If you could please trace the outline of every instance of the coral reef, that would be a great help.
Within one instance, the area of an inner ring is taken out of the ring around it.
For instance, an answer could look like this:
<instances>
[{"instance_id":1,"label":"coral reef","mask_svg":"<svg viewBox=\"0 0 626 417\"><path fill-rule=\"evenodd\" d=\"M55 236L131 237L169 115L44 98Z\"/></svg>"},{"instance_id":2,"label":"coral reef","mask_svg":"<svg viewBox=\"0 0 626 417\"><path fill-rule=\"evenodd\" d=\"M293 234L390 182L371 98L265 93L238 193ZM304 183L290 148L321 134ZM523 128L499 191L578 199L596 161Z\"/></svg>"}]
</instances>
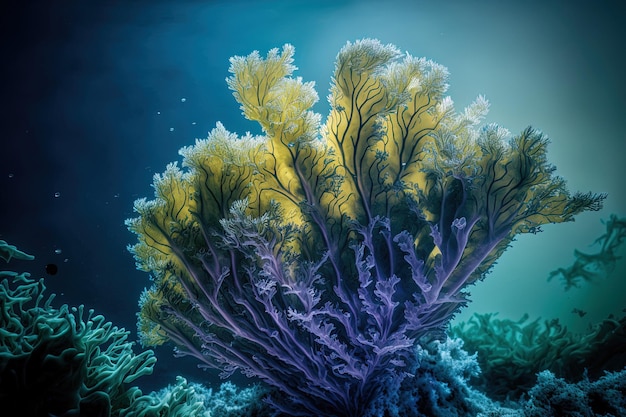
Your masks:
<instances>
[{"instance_id":1,"label":"coral reef","mask_svg":"<svg viewBox=\"0 0 626 417\"><path fill-rule=\"evenodd\" d=\"M509 415L517 416L518 410L505 408L494 402L468 384L469 379L481 373L475 354L470 356L463 349L463 340L449 338L442 342L435 341L416 348L416 359L406 371L410 374L398 385L393 386L387 385L382 387L382 393L371 404L365 416L372 417L382 416L393 417L407 416L416 417L435 417L474 416L491 414L501 416Z\"/></svg>"},{"instance_id":2,"label":"coral reef","mask_svg":"<svg viewBox=\"0 0 626 417\"><path fill-rule=\"evenodd\" d=\"M263 399L268 395L282 395L275 387L271 392L257 385L240 390L229 382L223 383L217 392L178 376L175 384L143 396L138 387L126 387L140 376L151 372L155 359L151 350L135 355L126 339L129 334L89 312L85 320L83 308L52 308L53 295L45 298L43 280L33 281L28 275L4 271L0 289L0 303L2 307L0 341L0 407L5 410L19 410L20 416L54 416L185 417L264 417L276 414ZM423 342L416 346L403 370L405 378L389 378L382 380L377 394L363 409L363 417L381 417L471 416L482 417L536 417L560 415L585 416L617 416L626 413L626 371L607 373L596 381L591 382L586 373L580 382L570 383L548 371L539 373L537 383L528 393L528 399L516 403L508 402L509 408L503 407L472 387L468 381L481 375L476 354L470 356L464 349L462 339ZM22 260L33 258L11 246L6 250L23 254Z\"/></svg>"},{"instance_id":3,"label":"coral reef","mask_svg":"<svg viewBox=\"0 0 626 417\"><path fill-rule=\"evenodd\" d=\"M226 382L221 385L219 391L215 392L199 384L187 382L185 378L178 376L175 384L141 397L134 402L132 409L122 415L126 417L178 416L183 417L267 417L271 415L269 408L261 399L267 392L257 385L249 388L239 389L230 382Z\"/></svg>"},{"instance_id":4,"label":"coral reef","mask_svg":"<svg viewBox=\"0 0 626 417\"><path fill-rule=\"evenodd\" d=\"M8 263L12 258L26 260L33 260L35 257L17 249L14 245L9 245L5 240L0 240L0 258L4 259Z\"/></svg>"},{"instance_id":5,"label":"coral reef","mask_svg":"<svg viewBox=\"0 0 626 417\"><path fill-rule=\"evenodd\" d=\"M467 321L451 327L449 333L451 337L457 337L462 339L468 352L477 353L481 371L480 377L474 378L473 385L478 387L491 398L501 400L516 400L536 383L536 376L539 372L547 370L570 381L579 380L586 371L594 378L599 378L605 370L619 370L626 365L626 354L623 350L626 340L626 316L619 320L609 318L591 327L586 334L572 333L556 319L542 321L538 319L528 322L528 314L517 321L496 318L494 314L476 314Z\"/></svg>"},{"instance_id":6,"label":"coral reef","mask_svg":"<svg viewBox=\"0 0 626 417\"><path fill-rule=\"evenodd\" d=\"M156 360L150 350L135 355L132 349L132 343L127 341L129 332L114 326L91 310L85 313L83 305L73 309L65 305L57 309L52 306L54 295L45 298L43 279L33 281L28 274L2 271L0 275L0 345L0 403L3 409L18 410L20 415L35 416L108 416L125 410L141 392L138 388L127 386L142 375L151 373ZM34 258L10 246L6 246L8 255L5 259L15 258L28 259Z\"/></svg>"},{"instance_id":7,"label":"coral reef","mask_svg":"<svg viewBox=\"0 0 626 417\"><path fill-rule=\"evenodd\" d=\"M239 390L232 383L224 383L217 393L179 377L174 385L144 396L138 387L129 385L141 376L152 373L156 359L150 349L136 354L127 340L129 332L114 326L91 310L85 314L84 307L70 308L65 304L58 309L53 307L54 293L46 298L44 280L33 280L28 273L2 271L0 286L0 409L12 411L22 416L99 417L115 416L124 417L194 417L218 416L223 417L270 416L268 408L260 399L267 392L258 386ZM4 260L17 259L31 260L35 258L0 240Z\"/></svg>"},{"instance_id":8,"label":"coral reef","mask_svg":"<svg viewBox=\"0 0 626 417\"><path fill-rule=\"evenodd\" d=\"M566 268L559 268L551 272L548 278L548 282L555 277L559 277L566 291L574 287L580 287L582 281L591 282L602 278L606 278L615 268L616 261L620 258L615 253L626 238L626 218L618 218L616 214L612 214L606 223L606 233L597 239L594 244L600 244L600 252L592 254L587 254L577 250L574 251L575 261L572 265Z\"/></svg>"},{"instance_id":9,"label":"coral reef","mask_svg":"<svg viewBox=\"0 0 626 417\"><path fill-rule=\"evenodd\" d=\"M611 315L601 322L590 326L586 333L572 333L556 319L541 321L540 317L530 322L527 314L517 321L496 318L496 314L476 314L467 321L449 328L449 336L463 339L467 351L477 353L482 372L479 378L474 378L473 385L479 387L493 399L517 399L534 385L539 372L547 370L569 382L578 381L584 374L593 379L602 378L604 371L617 371L626 366L626 316L618 318ZM575 266L556 269L563 272L565 292L580 283L576 271L585 271L585 277L597 279L602 272L614 268L618 258L614 253L624 241L626 220L612 214L606 224L606 233L595 241L601 244L601 252L595 255L582 255L578 250ZM575 308L572 312L583 317L587 312ZM597 268L599 262L604 264L606 268Z\"/></svg>"},{"instance_id":10,"label":"coral reef","mask_svg":"<svg viewBox=\"0 0 626 417\"><path fill-rule=\"evenodd\" d=\"M524 417L570 416L577 417L616 417L626 415L626 369L619 372L609 372L597 381L592 382L586 376L580 381L576 383L569 383L561 378L557 378L549 371L544 371L538 374L538 380L536 385L529 393L529 399L524 406Z\"/></svg>"},{"instance_id":11,"label":"coral reef","mask_svg":"<svg viewBox=\"0 0 626 417\"><path fill-rule=\"evenodd\" d=\"M126 221L130 230L137 234L138 243L130 248L140 269L151 273L155 284L142 295L139 327L144 345L174 342L180 355L192 355L204 366L221 370L225 378L238 370L275 388L266 400L285 415L361 416L385 385L401 384L414 358L413 349L418 340L441 338L448 321L467 301L465 288L483 277L517 234L539 232L542 224L569 221L581 211L599 209L605 195L569 193L546 158L547 137L532 127L509 139L507 130L495 125L478 126L489 106L482 96L460 114L454 110L451 99L446 97L447 69L433 62L402 54L393 46L368 39L347 44L338 54L329 101L332 109L324 125L311 108L318 98L312 84L293 77L293 46L272 50L264 59L257 53L231 59L229 85L246 118L259 122L264 135L238 137L219 124L205 139L181 150L183 170L175 162L154 178L155 200L140 199L134 204L138 217Z\"/></svg>"}]
</instances>

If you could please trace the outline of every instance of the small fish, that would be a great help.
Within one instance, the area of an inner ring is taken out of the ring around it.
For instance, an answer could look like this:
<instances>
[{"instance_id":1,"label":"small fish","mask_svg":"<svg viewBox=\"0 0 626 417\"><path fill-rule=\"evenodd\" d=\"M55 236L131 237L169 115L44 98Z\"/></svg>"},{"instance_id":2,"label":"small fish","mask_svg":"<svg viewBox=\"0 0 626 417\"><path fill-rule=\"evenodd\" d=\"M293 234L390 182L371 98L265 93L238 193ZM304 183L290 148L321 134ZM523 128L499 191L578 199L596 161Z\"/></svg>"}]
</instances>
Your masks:
<instances>
[{"instance_id":1,"label":"small fish","mask_svg":"<svg viewBox=\"0 0 626 417\"><path fill-rule=\"evenodd\" d=\"M572 311L572 313L579 315L579 317L583 317L588 313L580 309L576 308L575 307Z\"/></svg>"}]
</instances>

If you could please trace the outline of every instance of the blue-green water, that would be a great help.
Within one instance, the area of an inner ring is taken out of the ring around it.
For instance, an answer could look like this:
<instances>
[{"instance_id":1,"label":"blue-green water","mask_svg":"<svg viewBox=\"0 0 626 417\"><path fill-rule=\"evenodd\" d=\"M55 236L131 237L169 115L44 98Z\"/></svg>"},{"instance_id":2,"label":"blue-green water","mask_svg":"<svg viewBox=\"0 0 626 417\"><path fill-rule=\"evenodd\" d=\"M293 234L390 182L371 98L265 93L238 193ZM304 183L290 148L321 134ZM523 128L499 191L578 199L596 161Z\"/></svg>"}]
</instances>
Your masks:
<instances>
[{"instance_id":1,"label":"blue-green water","mask_svg":"<svg viewBox=\"0 0 626 417\"><path fill-rule=\"evenodd\" d=\"M573 263L573 249L595 252L592 242L605 231L601 221L611 214L626 215L624 105L626 98L623 10L619 2L424 2L420 1L216 2L205 1L111 3L70 1L60 5L39 1L16 9L6 5L2 15L2 148L0 152L0 237L37 257L35 263L23 267L43 276L48 262L59 265L59 273L46 279L60 303L85 304L118 324L134 330L138 295L149 282L147 275L137 271L125 246L135 240L122 224L131 214L134 199L152 194L151 178L177 157L178 149L202 137L220 120L230 131L261 133L256 125L244 120L225 82L229 57L292 43L296 49L297 75L315 83L321 98L315 109L324 115L329 110L325 99L337 52L349 40L371 37L447 66L451 74L449 92L459 110L483 93L493 105L486 122L496 122L516 133L530 124L551 136L550 158L573 191L608 192L604 211L582 214L575 222L545 227L542 234L519 237L485 280L473 289L473 304L458 317L463 320L474 312L499 312L500 317L516 319L525 313L546 318L557 317L577 331L625 308L626 262L618 261L616 269L603 280L564 292L558 280L545 282L550 270ZM169 348L161 349L153 380L155 388L172 381L172 375L187 371L191 379L217 380L216 374L196 371L191 361L169 359ZM584 317L571 313L574 308L588 312Z\"/></svg>"}]
</instances>

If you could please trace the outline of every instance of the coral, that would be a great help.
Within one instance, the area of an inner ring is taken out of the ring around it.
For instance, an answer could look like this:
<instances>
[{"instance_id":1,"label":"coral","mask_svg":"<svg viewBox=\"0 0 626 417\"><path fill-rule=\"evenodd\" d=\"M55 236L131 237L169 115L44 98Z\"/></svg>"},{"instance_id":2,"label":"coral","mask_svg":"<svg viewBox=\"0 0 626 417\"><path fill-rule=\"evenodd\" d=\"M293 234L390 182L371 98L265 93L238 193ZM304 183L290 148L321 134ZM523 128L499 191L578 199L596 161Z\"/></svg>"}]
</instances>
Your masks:
<instances>
[{"instance_id":1,"label":"coral","mask_svg":"<svg viewBox=\"0 0 626 417\"><path fill-rule=\"evenodd\" d=\"M574 287L580 287L582 281L591 282L602 278L606 278L615 268L616 261L620 258L615 253L626 238L626 218L618 218L616 214L612 214L606 223L606 233L597 239L594 244L600 244L600 252L593 254L587 254L577 250L574 251L575 260L574 264L566 268L559 268L551 272L548 278L548 282L555 277L560 277L565 289L568 290Z\"/></svg>"},{"instance_id":2,"label":"coral","mask_svg":"<svg viewBox=\"0 0 626 417\"><path fill-rule=\"evenodd\" d=\"M44 297L45 286L42 278L38 281L31 279L28 273L16 273L2 270L0 286L0 408L13 411L26 416L103 416L116 415L130 406L141 393L139 388L127 386L141 376L150 373L156 360L149 350L136 355L127 339L129 332L114 326L91 310L85 313L84 307L70 308L65 305L58 309L51 306L55 295ZM12 256L27 259L34 258L8 245Z\"/></svg>"},{"instance_id":3,"label":"coral","mask_svg":"<svg viewBox=\"0 0 626 417\"><path fill-rule=\"evenodd\" d=\"M178 377L176 384L144 396L139 388L128 385L143 375L150 374L156 360L151 349L136 355L127 339L129 332L114 326L91 310L85 315L84 307L73 308L63 305L59 310L51 306L55 295L44 298L45 287L43 279L35 281L27 274L2 271L0 277L4 278L0 284L0 408L4 410L19 410L19 416L85 416L154 417L166 415L172 417L214 416L229 417L261 417L270 415L268 407L260 400L267 392L258 386L239 390L232 383L226 383L216 392ZM30 260L34 257L18 250L15 246L0 242L6 250L8 260L12 258Z\"/></svg>"},{"instance_id":4,"label":"coral","mask_svg":"<svg viewBox=\"0 0 626 417\"><path fill-rule=\"evenodd\" d=\"M204 366L221 370L224 378L238 370L277 389L267 398L277 410L289 415L360 416L384 384L402 382L417 339L439 337L456 311L467 302L465 287L481 279L518 233L538 233L542 224L569 221L582 210L598 210L605 195L569 193L546 159L547 137L531 127L507 141L508 131L495 125L478 126L489 106L483 97L458 114L446 94L447 70L434 62L402 54L393 46L368 39L347 44L338 54L329 101L332 109L324 125L311 108L318 98L312 84L293 77L293 46L271 50L265 59L257 53L231 59L229 85L246 118L259 122L264 135L239 137L218 124L209 137L181 150L183 170L175 162L154 178L155 200L139 199L134 206L139 216L126 222L139 241L130 248L140 269L151 273L155 284L142 295L139 326L144 345L174 342L180 355L193 355Z\"/></svg>"},{"instance_id":5,"label":"coral","mask_svg":"<svg viewBox=\"0 0 626 417\"><path fill-rule=\"evenodd\" d=\"M132 406L120 414L120 417L149 417L166 415L172 417L202 417L206 416L206 411L204 403L206 389L200 386L188 383L183 377L178 376L175 384L166 387L158 391L140 397L134 401Z\"/></svg>"},{"instance_id":6,"label":"coral","mask_svg":"<svg viewBox=\"0 0 626 417\"><path fill-rule=\"evenodd\" d=\"M542 321L538 318L530 322L527 314L519 320L497 319L495 314L476 314L467 321L451 327L449 331L450 336L462 338L468 351L477 353L482 372L480 378L475 378L474 385L478 386L492 398L503 399L516 399L532 387L539 372L549 370L557 377L564 378L569 382L580 379L584 372L592 378L600 378L605 371L618 370L626 366L626 353L623 348L626 343L626 316L617 319L611 315L601 322L590 326L586 333L572 333L556 319ZM614 213L606 223L606 233L595 241L602 246L600 254L584 255L575 250L578 258L574 267L556 269L554 273L562 272L566 291L579 284L579 278L583 275L590 280L613 268L618 258L615 254L626 235L626 219L619 219ZM587 313L574 308L573 313L583 316ZM597 263L602 263L604 267L598 268Z\"/></svg>"},{"instance_id":7,"label":"coral","mask_svg":"<svg viewBox=\"0 0 626 417\"><path fill-rule=\"evenodd\" d=\"M619 321L611 318L591 327L586 334L572 333L556 319L542 321L538 318L528 323L528 314L517 321L495 318L495 314L475 314L467 321L451 327L449 333L451 337L459 337L464 341L466 350L478 354L478 362L482 371L480 378L475 378L474 385L479 387L492 398L501 399L517 399L535 384L537 373L548 369L560 377L565 377L571 380L580 378L586 368L595 377L601 377L599 370L618 369L626 365L626 356L623 352L623 344L626 340L626 316Z\"/></svg>"},{"instance_id":8,"label":"coral","mask_svg":"<svg viewBox=\"0 0 626 417\"><path fill-rule=\"evenodd\" d=\"M34 256L28 254L17 249L14 245L9 245L5 240L0 240L0 258L4 259L8 263L12 258L26 260L30 260L34 259Z\"/></svg>"},{"instance_id":9,"label":"coral","mask_svg":"<svg viewBox=\"0 0 626 417\"><path fill-rule=\"evenodd\" d=\"M268 405L261 400L268 393L258 385L249 388L239 389L233 384L228 381L220 385L220 390L214 393L210 389L205 404L206 408L210 411L210 416L231 417L244 417L249 416L260 417L272 415Z\"/></svg>"},{"instance_id":10,"label":"coral","mask_svg":"<svg viewBox=\"0 0 626 417\"><path fill-rule=\"evenodd\" d=\"M599 380L592 382L585 376L582 380L574 384L559 378L549 371L544 371L538 374L538 380L536 385L529 393L530 397L524 407L524 417L533 417L565 416L580 417L594 417L598 416L613 417L626 415L626 368L619 372L608 372Z\"/></svg>"},{"instance_id":11,"label":"coral","mask_svg":"<svg viewBox=\"0 0 626 417\"><path fill-rule=\"evenodd\" d=\"M365 415L373 417L385 416L390 417L408 416L417 417L442 417L486 415L492 413L499 416L510 415L517 415L517 410L503 408L469 385L468 380L481 372L475 355L470 356L463 348L462 339L448 339L442 342L434 341L416 349L417 360L405 371L410 374L397 386L382 386L382 393L371 404Z\"/></svg>"},{"instance_id":12,"label":"coral","mask_svg":"<svg viewBox=\"0 0 626 417\"><path fill-rule=\"evenodd\" d=\"M223 383L217 393L196 383L188 383L186 379L179 376L175 384L141 397L134 402L132 408L120 415L120 417L149 417L166 415L171 417L262 417L270 415L268 407L260 400L266 392L258 386L239 390L230 382Z\"/></svg>"}]
</instances>

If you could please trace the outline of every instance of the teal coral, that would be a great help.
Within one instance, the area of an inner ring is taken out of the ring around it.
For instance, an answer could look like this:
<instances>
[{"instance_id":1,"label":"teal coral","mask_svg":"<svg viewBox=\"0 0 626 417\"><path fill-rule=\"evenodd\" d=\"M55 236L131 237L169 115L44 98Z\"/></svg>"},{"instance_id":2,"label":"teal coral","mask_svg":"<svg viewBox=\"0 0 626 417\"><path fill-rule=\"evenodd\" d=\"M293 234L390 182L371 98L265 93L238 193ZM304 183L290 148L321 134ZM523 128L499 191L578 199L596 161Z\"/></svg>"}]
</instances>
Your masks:
<instances>
[{"instance_id":1,"label":"teal coral","mask_svg":"<svg viewBox=\"0 0 626 417\"><path fill-rule=\"evenodd\" d=\"M518 320L498 319L495 314L476 314L467 321L451 327L449 334L464 340L466 348L471 352L477 352L482 374L473 382L494 398L517 398L533 386L539 372L547 370L569 381L577 380L586 372L590 377L600 378L604 370L619 370L626 365L626 315L619 318L611 316L593 325L584 333L572 333L556 319L542 321L538 318L530 322L527 314ZM559 268L552 272L551 277L561 275L565 290L579 286L582 279L592 281L610 272L616 265L618 259L617 252L626 237L626 218L620 218L614 213L606 222L606 232L596 240L602 249L596 254L585 254L575 250L576 262L571 267ZM574 313L584 316L586 312L574 308Z\"/></svg>"},{"instance_id":2,"label":"teal coral","mask_svg":"<svg viewBox=\"0 0 626 417\"><path fill-rule=\"evenodd\" d=\"M122 417L151 417L155 416L182 417L265 417L270 415L268 406L261 399L267 392L257 385L249 388L239 389L233 384L229 382L222 383L217 393L197 383L190 383L184 377L178 376L175 384L141 397L134 402L132 409L124 413Z\"/></svg>"},{"instance_id":3,"label":"teal coral","mask_svg":"<svg viewBox=\"0 0 626 417\"><path fill-rule=\"evenodd\" d=\"M26 260L31 260L35 257L24 252L19 250L16 246L8 244L5 240L0 240L0 258L4 259L8 263L12 258Z\"/></svg>"},{"instance_id":4,"label":"teal coral","mask_svg":"<svg viewBox=\"0 0 626 417\"><path fill-rule=\"evenodd\" d=\"M161 390L138 398L134 403L132 408L123 413L123 417L144 417L161 416L165 415L170 416L201 417L205 417L204 397L203 388L199 389L182 377L177 377L176 383Z\"/></svg>"},{"instance_id":5,"label":"teal coral","mask_svg":"<svg viewBox=\"0 0 626 417\"><path fill-rule=\"evenodd\" d=\"M4 409L20 410L20 415L37 416L102 416L117 415L127 409L141 393L137 387L128 386L136 379L151 372L156 359L150 350L135 355L128 339L129 332L114 326L92 310L86 312L83 306L72 308L65 305L55 309L52 305L54 294L46 298L43 279L33 281L28 273L19 273L3 271L0 275L0 337L0 403Z\"/></svg>"},{"instance_id":6,"label":"teal coral","mask_svg":"<svg viewBox=\"0 0 626 417\"><path fill-rule=\"evenodd\" d=\"M550 273L548 280L549 281L558 276L563 284L565 290L580 287L581 282L592 282L609 276L611 272L615 269L616 261L620 258L616 253L626 238L626 218L619 218L613 213L606 222L606 233L598 238L593 244L600 244L600 251L592 254L585 253L579 250L574 250L575 261L571 266L564 268L558 268Z\"/></svg>"},{"instance_id":7,"label":"teal coral","mask_svg":"<svg viewBox=\"0 0 626 417\"><path fill-rule=\"evenodd\" d=\"M1 270L0 295L0 410L18 410L20 416L47 417L163 417L258 417L269 416L268 406L261 401L266 391L258 386L240 390L230 383L223 383L217 393L178 376L176 383L161 390L144 395L138 387L130 385L140 377L151 373L156 360L151 349L135 354L132 343L128 341L129 332L114 326L101 315L95 315L93 310L85 311L84 307L72 308L64 305L57 309L53 307L54 293L46 298L44 280L32 280L28 274ZM35 258L1 241L7 260Z\"/></svg>"},{"instance_id":8,"label":"teal coral","mask_svg":"<svg viewBox=\"0 0 626 417\"><path fill-rule=\"evenodd\" d=\"M626 316L620 320L609 318L591 328L584 335L571 332L556 319L542 321L538 319L529 322L527 314L518 321L496 318L494 314L475 314L470 320L451 327L449 334L464 340L466 351L476 352L482 373L479 378L475 378L474 384L493 398L502 399L516 399L529 390L536 382L536 374L547 369L560 377L566 377L570 380L580 378L586 367L596 378L601 376L597 370L618 369L626 365L626 355L623 351L623 347L626 343Z\"/></svg>"}]
</instances>

